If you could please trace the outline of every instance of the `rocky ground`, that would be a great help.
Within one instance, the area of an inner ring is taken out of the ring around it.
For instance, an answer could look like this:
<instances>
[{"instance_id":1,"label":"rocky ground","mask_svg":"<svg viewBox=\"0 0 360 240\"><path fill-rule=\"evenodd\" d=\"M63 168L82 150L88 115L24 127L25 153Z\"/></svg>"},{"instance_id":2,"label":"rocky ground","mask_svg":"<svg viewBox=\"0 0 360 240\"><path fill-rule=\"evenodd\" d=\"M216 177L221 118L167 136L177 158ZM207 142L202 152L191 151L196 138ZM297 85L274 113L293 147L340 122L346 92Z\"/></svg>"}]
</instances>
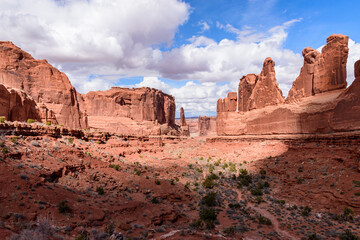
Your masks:
<instances>
[{"instance_id":1,"label":"rocky ground","mask_svg":"<svg viewBox=\"0 0 360 240\"><path fill-rule=\"evenodd\" d=\"M239 139L230 141L212 140L200 137L188 138L142 138L111 136L104 140L88 137L54 136L45 134L28 136L8 133L0 138L0 239L115 239L113 233L121 232L125 239L356 239L360 234L360 143L356 137L341 137L337 138L282 140Z\"/></svg>"}]
</instances>

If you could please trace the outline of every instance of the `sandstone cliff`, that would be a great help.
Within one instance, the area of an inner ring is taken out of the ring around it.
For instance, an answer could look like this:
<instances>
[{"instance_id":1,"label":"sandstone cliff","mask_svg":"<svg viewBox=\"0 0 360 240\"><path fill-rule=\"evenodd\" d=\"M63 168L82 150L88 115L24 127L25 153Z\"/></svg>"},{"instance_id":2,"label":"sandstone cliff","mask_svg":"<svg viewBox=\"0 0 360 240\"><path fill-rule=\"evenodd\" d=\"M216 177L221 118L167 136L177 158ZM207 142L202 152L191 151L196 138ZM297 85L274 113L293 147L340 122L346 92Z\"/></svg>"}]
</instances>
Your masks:
<instances>
[{"instance_id":1,"label":"sandstone cliff","mask_svg":"<svg viewBox=\"0 0 360 240\"><path fill-rule=\"evenodd\" d=\"M52 123L63 125L72 129L81 128L94 128L104 131L115 132L123 134L137 134L142 135L176 133L175 120L175 102L174 97L155 89L145 88L136 89L116 88L102 92L92 92L83 95L78 93L72 85L66 75L52 66L45 60L37 60L10 42L0 42L0 107L0 116L5 116L7 120L16 121L25 121L30 118L44 122L50 121Z\"/></svg>"},{"instance_id":2,"label":"sandstone cliff","mask_svg":"<svg viewBox=\"0 0 360 240\"><path fill-rule=\"evenodd\" d=\"M90 92L86 94L82 95L83 103L81 106L82 111L87 113L89 127L103 130L103 131L144 134L148 134L151 130L154 124L164 124L171 127L175 126L175 101L173 96L166 94L159 90L147 88L130 89L126 88L113 87L112 89L105 91Z\"/></svg>"},{"instance_id":3,"label":"sandstone cliff","mask_svg":"<svg viewBox=\"0 0 360 240\"><path fill-rule=\"evenodd\" d=\"M274 91L272 94L269 88L264 88L261 94L254 94L259 83L261 75L267 76L266 72L272 72L272 64L264 64L264 68L260 76L250 75L243 77L239 85L239 112L218 112L217 119L217 135L267 134L310 134L360 130L360 62L355 62L355 81L346 90L346 66L348 50L347 45L348 37L341 35L331 35L327 40L327 45L323 48L322 53L310 48L305 48L303 52L304 60L304 64L299 76L294 83L286 102L266 105L269 100L264 101L264 96L270 96L281 101L281 97L274 97ZM251 101L258 103L252 105ZM273 77L268 77L267 82ZM276 96L279 92L275 91Z\"/></svg>"},{"instance_id":4,"label":"sandstone cliff","mask_svg":"<svg viewBox=\"0 0 360 240\"><path fill-rule=\"evenodd\" d=\"M0 42L0 83L8 87L14 88L22 90L40 104L44 104L48 109L54 112L57 123L68 126L72 128L85 128L87 127L83 113L79 110L78 94L65 74L59 71L48 63L46 60L36 60L29 54L14 45L10 42Z\"/></svg>"},{"instance_id":5,"label":"sandstone cliff","mask_svg":"<svg viewBox=\"0 0 360 240\"><path fill-rule=\"evenodd\" d=\"M223 99L219 99L217 103L217 112L232 112L236 111L237 105L237 93L235 92L229 92L227 97Z\"/></svg>"},{"instance_id":6,"label":"sandstone cliff","mask_svg":"<svg viewBox=\"0 0 360 240\"><path fill-rule=\"evenodd\" d=\"M0 116L5 117L6 120L11 121L27 121L28 119L32 119L44 122L57 123L55 117L54 113L50 110L45 107L47 106L37 104L32 97L29 96L23 91L11 88L7 89L4 85L0 84Z\"/></svg>"},{"instance_id":7,"label":"sandstone cliff","mask_svg":"<svg viewBox=\"0 0 360 240\"><path fill-rule=\"evenodd\" d=\"M319 93L346 88L347 84L346 79L346 66L348 54L348 37L340 34L335 34L327 37L327 43L323 48L321 54L316 50L309 47L305 48L302 53L304 58L304 62L299 76L294 82L292 87L289 92L286 102L293 102L304 97L308 97Z\"/></svg>"}]
</instances>

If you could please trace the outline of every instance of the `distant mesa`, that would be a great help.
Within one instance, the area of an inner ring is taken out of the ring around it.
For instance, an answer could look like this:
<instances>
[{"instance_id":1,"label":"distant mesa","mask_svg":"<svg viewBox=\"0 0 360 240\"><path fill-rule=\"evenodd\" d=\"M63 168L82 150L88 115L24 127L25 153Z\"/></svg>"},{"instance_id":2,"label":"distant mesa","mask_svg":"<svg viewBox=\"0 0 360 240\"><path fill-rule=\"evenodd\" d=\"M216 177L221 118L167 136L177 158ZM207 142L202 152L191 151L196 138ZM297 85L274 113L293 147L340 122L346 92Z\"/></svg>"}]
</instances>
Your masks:
<instances>
[{"instance_id":1,"label":"distant mesa","mask_svg":"<svg viewBox=\"0 0 360 240\"><path fill-rule=\"evenodd\" d=\"M218 100L217 107L217 118L216 122L218 135L269 134L309 134L360 130L360 85L359 81L360 69L360 62L355 62L355 80L350 87L346 89L346 68L348 53L348 37L340 34L334 34L327 38L327 43L323 48L321 53L307 46L303 51L304 62L299 75L294 82L285 101L275 77L274 63L271 58L265 59L262 71L259 75L251 74L242 77L240 81L237 95L233 92L229 93L227 98ZM237 102L238 108L234 108Z\"/></svg>"}]
</instances>

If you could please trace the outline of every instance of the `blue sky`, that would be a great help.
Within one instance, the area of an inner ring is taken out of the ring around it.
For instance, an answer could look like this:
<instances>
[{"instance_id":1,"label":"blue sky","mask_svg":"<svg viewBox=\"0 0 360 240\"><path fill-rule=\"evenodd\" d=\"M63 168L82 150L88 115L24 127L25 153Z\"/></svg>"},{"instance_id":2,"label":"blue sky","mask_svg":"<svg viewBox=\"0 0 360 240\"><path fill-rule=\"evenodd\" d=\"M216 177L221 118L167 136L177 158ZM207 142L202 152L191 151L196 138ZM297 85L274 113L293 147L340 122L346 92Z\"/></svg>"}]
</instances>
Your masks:
<instances>
[{"instance_id":1,"label":"blue sky","mask_svg":"<svg viewBox=\"0 0 360 240\"><path fill-rule=\"evenodd\" d=\"M267 57L272 57L275 62L277 81L285 96L299 73L303 60L301 54L302 49L308 46L318 49L325 44L328 36L335 33L349 35L348 84L353 80L353 63L360 58L359 1L331 1L318 0L314 1L254 0L186 0L115 0L111 1L99 0L40 0L34 1L12 0L1 0L0 5L0 39L11 41L37 58L44 58L65 73L79 92L84 93L95 90L107 90L113 86L136 87L147 86L160 89L175 96L177 108L184 107L187 116L216 115L216 102L219 97L224 98L229 91L237 91L238 80L244 75L250 73L260 73L263 61Z\"/></svg>"}]
</instances>

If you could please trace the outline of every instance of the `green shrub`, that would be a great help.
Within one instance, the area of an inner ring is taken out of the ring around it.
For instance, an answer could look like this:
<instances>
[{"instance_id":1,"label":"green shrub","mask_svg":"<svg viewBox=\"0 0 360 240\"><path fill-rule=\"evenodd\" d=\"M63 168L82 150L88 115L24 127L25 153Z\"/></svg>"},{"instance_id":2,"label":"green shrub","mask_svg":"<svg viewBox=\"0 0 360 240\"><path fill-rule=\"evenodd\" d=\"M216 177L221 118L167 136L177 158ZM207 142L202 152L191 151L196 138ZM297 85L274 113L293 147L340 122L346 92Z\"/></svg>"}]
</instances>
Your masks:
<instances>
[{"instance_id":1,"label":"green shrub","mask_svg":"<svg viewBox=\"0 0 360 240\"><path fill-rule=\"evenodd\" d=\"M35 122L35 120L33 119L27 119L27 123L30 124Z\"/></svg>"},{"instance_id":2,"label":"green shrub","mask_svg":"<svg viewBox=\"0 0 360 240\"><path fill-rule=\"evenodd\" d=\"M208 208L204 208L200 210L200 219L205 223L207 228L210 229L214 228L214 222L217 218L217 214L215 210L216 209Z\"/></svg>"},{"instance_id":3,"label":"green shrub","mask_svg":"<svg viewBox=\"0 0 360 240\"><path fill-rule=\"evenodd\" d=\"M16 136L12 138L11 141L11 142L15 143L20 139L18 138L20 137Z\"/></svg>"},{"instance_id":4,"label":"green shrub","mask_svg":"<svg viewBox=\"0 0 360 240\"><path fill-rule=\"evenodd\" d=\"M7 147L3 147L2 150L2 154L6 154L9 153L9 149Z\"/></svg>"},{"instance_id":5,"label":"green shrub","mask_svg":"<svg viewBox=\"0 0 360 240\"><path fill-rule=\"evenodd\" d=\"M240 169L239 171L240 173L238 177L239 181L238 184L238 188L240 188L244 186L249 186L252 182L252 175L249 175L246 169Z\"/></svg>"},{"instance_id":6,"label":"green shrub","mask_svg":"<svg viewBox=\"0 0 360 240\"><path fill-rule=\"evenodd\" d=\"M310 207L306 206L305 206L302 211L301 214L304 216L309 216L312 209Z\"/></svg>"},{"instance_id":7,"label":"green shrub","mask_svg":"<svg viewBox=\"0 0 360 240\"><path fill-rule=\"evenodd\" d=\"M236 172L236 165L234 163L230 162L229 165L229 171L232 172Z\"/></svg>"},{"instance_id":8,"label":"green shrub","mask_svg":"<svg viewBox=\"0 0 360 240\"><path fill-rule=\"evenodd\" d=\"M233 226L223 229L223 233L226 235L233 235L236 231L235 227Z\"/></svg>"},{"instance_id":9,"label":"green shrub","mask_svg":"<svg viewBox=\"0 0 360 240\"><path fill-rule=\"evenodd\" d=\"M252 195L257 196L262 196L263 194L262 189L257 187L253 188L250 190L250 191Z\"/></svg>"},{"instance_id":10,"label":"green shrub","mask_svg":"<svg viewBox=\"0 0 360 240\"><path fill-rule=\"evenodd\" d=\"M4 123L5 121L5 117L0 117L0 123Z\"/></svg>"},{"instance_id":11,"label":"green shrub","mask_svg":"<svg viewBox=\"0 0 360 240\"><path fill-rule=\"evenodd\" d=\"M66 213L70 213L71 211L71 209L68 204L68 201L64 200L65 201L62 201L57 205L59 213L65 214Z\"/></svg>"},{"instance_id":12,"label":"green shrub","mask_svg":"<svg viewBox=\"0 0 360 240\"><path fill-rule=\"evenodd\" d=\"M155 197L153 197L151 201L151 203L156 204L160 203L160 201Z\"/></svg>"},{"instance_id":13,"label":"green shrub","mask_svg":"<svg viewBox=\"0 0 360 240\"><path fill-rule=\"evenodd\" d=\"M354 234L348 229L346 231L339 236L340 240L360 240L360 237L359 237Z\"/></svg>"},{"instance_id":14,"label":"green shrub","mask_svg":"<svg viewBox=\"0 0 360 240\"><path fill-rule=\"evenodd\" d=\"M272 224L271 220L261 215L257 217L259 224L269 225L273 225Z\"/></svg>"},{"instance_id":15,"label":"green shrub","mask_svg":"<svg viewBox=\"0 0 360 240\"><path fill-rule=\"evenodd\" d=\"M261 196L257 196L254 201L255 201L256 204L259 204L265 201L263 199Z\"/></svg>"},{"instance_id":16,"label":"green shrub","mask_svg":"<svg viewBox=\"0 0 360 240\"><path fill-rule=\"evenodd\" d=\"M320 238L316 235L318 234L314 233L308 236L308 240L320 240Z\"/></svg>"},{"instance_id":17,"label":"green shrub","mask_svg":"<svg viewBox=\"0 0 360 240\"><path fill-rule=\"evenodd\" d=\"M96 192L100 195L104 195L105 193L104 189L102 188L104 187L99 186L101 187L97 187Z\"/></svg>"},{"instance_id":18,"label":"green shrub","mask_svg":"<svg viewBox=\"0 0 360 240\"><path fill-rule=\"evenodd\" d=\"M86 231L84 231L78 235L75 239L76 240L89 240L90 238L89 237L89 233Z\"/></svg>"},{"instance_id":19,"label":"green shrub","mask_svg":"<svg viewBox=\"0 0 360 240\"><path fill-rule=\"evenodd\" d=\"M72 144L73 144L74 140L74 138L69 137L68 140L69 143Z\"/></svg>"},{"instance_id":20,"label":"green shrub","mask_svg":"<svg viewBox=\"0 0 360 240\"><path fill-rule=\"evenodd\" d=\"M213 181L219 178L216 174L212 173L211 174L207 176L203 183L202 182L203 187L211 189L212 188L217 185L216 184L216 183Z\"/></svg>"},{"instance_id":21,"label":"green shrub","mask_svg":"<svg viewBox=\"0 0 360 240\"><path fill-rule=\"evenodd\" d=\"M109 234L107 235L112 235L114 233L115 227L114 223L112 223L108 224L105 228L105 233Z\"/></svg>"},{"instance_id":22,"label":"green shrub","mask_svg":"<svg viewBox=\"0 0 360 240\"><path fill-rule=\"evenodd\" d=\"M211 192L209 193L202 198L201 203L209 207L216 206L217 204L216 198L217 194L216 192Z\"/></svg>"},{"instance_id":23,"label":"green shrub","mask_svg":"<svg viewBox=\"0 0 360 240\"><path fill-rule=\"evenodd\" d=\"M156 185L160 185L161 184L160 180L156 179L155 178L155 183Z\"/></svg>"},{"instance_id":24,"label":"green shrub","mask_svg":"<svg viewBox=\"0 0 360 240\"><path fill-rule=\"evenodd\" d=\"M222 167L224 170L228 167L228 164L226 163L224 163Z\"/></svg>"},{"instance_id":25,"label":"green shrub","mask_svg":"<svg viewBox=\"0 0 360 240\"><path fill-rule=\"evenodd\" d=\"M353 181L354 185L355 183L355 187L360 187L360 181L354 180Z\"/></svg>"},{"instance_id":26,"label":"green shrub","mask_svg":"<svg viewBox=\"0 0 360 240\"><path fill-rule=\"evenodd\" d=\"M114 169L118 171L120 170L120 165L110 164L110 166L109 167Z\"/></svg>"},{"instance_id":27,"label":"green shrub","mask_svg":"<svg viewBox=\"0 0 360 240\"><path fill-rule=\"evenodd\" d=\"M140 176L141 174L141 170L140 170L136 168L134 168L134 171L136 175Z\"/></svg>"},{"instance_id":28,"label":"green shrub","mask_svg":"<svg viewBox=\"0 0 360 240\"><path fill-rule=\"evenodd\" d=\"M230 203L229 205L228 203L228 207L232 209L240 209L241 207L242 206L238 203L232 204L234 203Z\"/></svg>"},{"instance_id":29,"label":"green shrub","mask_svg":"<svg viewBox=\"0 0 360 240\"><path fill-rule=\"evenodd\" d=\"M52 122L48 121L47 120L46 125L50 126L52 124L50 123Z\"/></svg>"}]
</instances>

